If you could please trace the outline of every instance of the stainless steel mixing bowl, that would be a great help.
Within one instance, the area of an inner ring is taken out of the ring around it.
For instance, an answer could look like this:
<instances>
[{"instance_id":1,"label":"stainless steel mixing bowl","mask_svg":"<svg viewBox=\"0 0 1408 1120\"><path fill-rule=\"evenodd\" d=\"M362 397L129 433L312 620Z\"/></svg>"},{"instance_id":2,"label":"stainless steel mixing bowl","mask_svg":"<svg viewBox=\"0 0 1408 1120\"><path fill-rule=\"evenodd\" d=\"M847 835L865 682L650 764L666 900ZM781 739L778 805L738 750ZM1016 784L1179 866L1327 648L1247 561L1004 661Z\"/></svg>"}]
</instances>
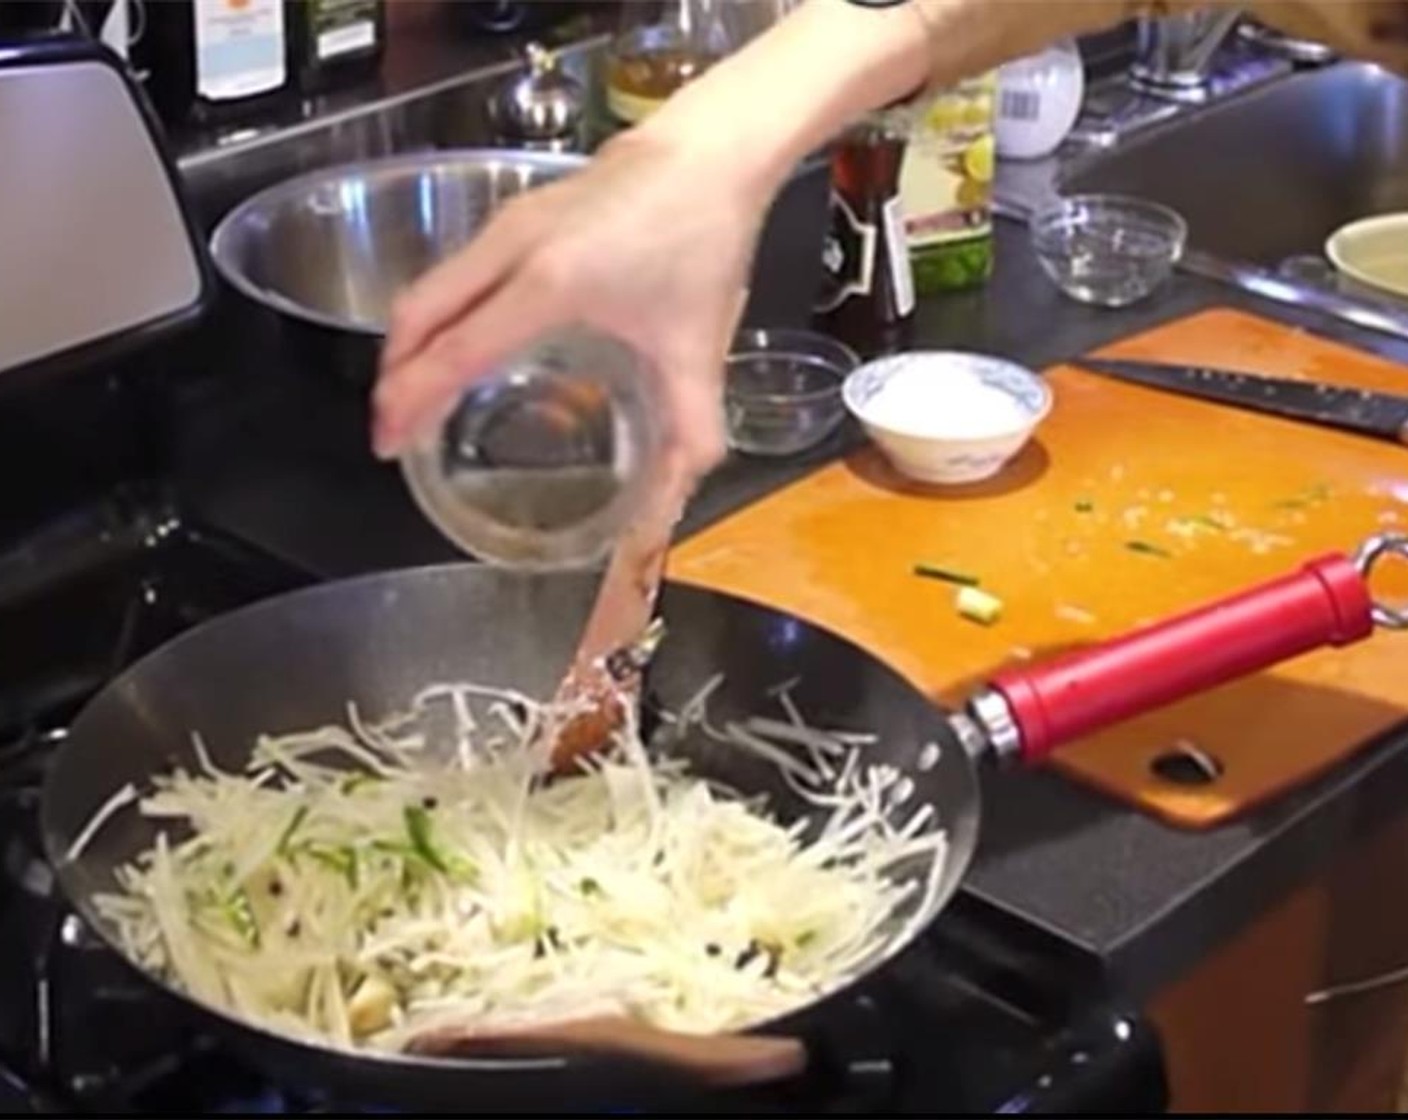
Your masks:
<instances>
[{"instance_id":1,"label":"stainless steel mixing bowl","mask_svg":"<svg viewBox=\"0 0 1408 1120\"><path fill-rule=\"evenodd\" d=\"M587 156L495 149L415 153L327 168L293 178L261 191L233 209L215 228L210 242L213 259L223 277L245 296L276 311L330 329L378 336L383 334L393 299L410 282L464 245L482 228L491 213L510 197L578 170L587 163Z\"/></svg>"}]
</instances>

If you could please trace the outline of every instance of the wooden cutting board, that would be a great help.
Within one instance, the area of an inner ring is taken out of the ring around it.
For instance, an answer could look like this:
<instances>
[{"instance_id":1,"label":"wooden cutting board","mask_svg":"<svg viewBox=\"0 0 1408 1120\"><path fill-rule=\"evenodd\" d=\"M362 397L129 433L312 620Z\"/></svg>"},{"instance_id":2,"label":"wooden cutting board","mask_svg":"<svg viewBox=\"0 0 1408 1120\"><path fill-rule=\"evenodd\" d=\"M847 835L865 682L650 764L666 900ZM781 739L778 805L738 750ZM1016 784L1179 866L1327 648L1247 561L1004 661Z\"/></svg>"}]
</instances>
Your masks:
<instances>
[{"instance_id":1,"label":"wooden cutting board","mask_svg":"<svg viewBox=\"0 0 1408 1120\"><path fill-rule=\"evenodd\" d=\"M1289 570L1323 551L1352 551L1367 535L1408 528L1408 448L1178 397L1059 366L1048 372L1057 403L1036 439L998 479L966 489L928 489L901 479L872 446L805 477L684 542L671 557L670 577L765 602L843 634L885 660L940 702L958 704L997 668L1109 636ZM1408 716L1408 633L1379 632L1356 648L1317 653L1139 718L1065 749L1048 764L1184 828L1213 827L1318 774ZM1408 392L1408 368L1241 311L1216 309L1185 318L1102 350L1105 355L1204 364ZM1001 620L985 628L956 614L953 586L914 574L919 562L970 572L1006 604ZM1152 763L1191 747L1214 759L1221 773L1209 783L1189 784L1180 767L1162 777ZM1374 582L1380 596L1408 595L1408 566L1388 563ZM1151 545L1168 555L1130 549L1131 541Z\"/></svg>"}]
</instances>

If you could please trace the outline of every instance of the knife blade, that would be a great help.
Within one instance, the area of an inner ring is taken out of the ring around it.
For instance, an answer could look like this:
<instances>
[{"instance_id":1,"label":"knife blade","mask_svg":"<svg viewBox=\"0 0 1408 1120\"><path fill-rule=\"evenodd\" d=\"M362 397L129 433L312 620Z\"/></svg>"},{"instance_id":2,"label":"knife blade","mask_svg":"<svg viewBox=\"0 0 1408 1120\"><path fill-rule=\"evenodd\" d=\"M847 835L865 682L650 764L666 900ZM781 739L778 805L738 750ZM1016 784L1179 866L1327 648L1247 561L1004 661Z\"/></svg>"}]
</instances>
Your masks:
<instances>
[{"instance_id":1,"label":"knife blade","mask_svg":"<svg viewBox=\"0 0 1408 1120\"><path fill-rule=\"evenodd\" d=\"M1211 401L1291 420L1312 423L1408 445L1408 397L1312 381L1268 376L1216 368L1132 360L1081 357L1069 363L1079 369L1152 388Z\"/></svg>"}]
</instances>

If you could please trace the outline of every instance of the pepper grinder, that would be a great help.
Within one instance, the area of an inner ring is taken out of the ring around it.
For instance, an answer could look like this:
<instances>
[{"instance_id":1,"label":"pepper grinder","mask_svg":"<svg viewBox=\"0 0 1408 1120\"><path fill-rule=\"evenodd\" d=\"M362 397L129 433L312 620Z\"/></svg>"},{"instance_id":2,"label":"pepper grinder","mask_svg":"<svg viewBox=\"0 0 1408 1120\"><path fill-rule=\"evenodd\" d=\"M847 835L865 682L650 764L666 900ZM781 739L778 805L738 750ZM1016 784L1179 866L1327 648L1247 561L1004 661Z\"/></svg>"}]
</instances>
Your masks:
<instances>
[{"instance_id":1,"label":"pepper grinder","mask_svg":"<svg viewBox=\"0 0 1408 1120\"><path fill-rule=\"evenodd\" d=\"M576 150L580 147L580 129L584 116L585 94L581 84L561 68L557 56L536 42L527 46L527 69L513 75L504 82L489 103L489 117L499 142L527 149L560 152Z\"/></svg>"}]
</instances>

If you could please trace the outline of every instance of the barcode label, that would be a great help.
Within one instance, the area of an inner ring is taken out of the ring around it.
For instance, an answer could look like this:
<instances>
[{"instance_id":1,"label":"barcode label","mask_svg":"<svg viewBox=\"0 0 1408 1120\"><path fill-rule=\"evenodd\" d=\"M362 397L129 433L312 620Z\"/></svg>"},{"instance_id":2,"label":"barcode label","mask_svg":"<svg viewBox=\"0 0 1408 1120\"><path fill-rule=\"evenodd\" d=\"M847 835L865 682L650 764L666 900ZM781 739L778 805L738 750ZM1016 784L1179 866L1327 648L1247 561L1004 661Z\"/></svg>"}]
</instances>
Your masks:
<instances>
[{"instance_id":1,"label":"barcode label","mask_svg":"<svg viewBox=\"0 0 1408 1120\"><path fill-rule=\"evenodd\" d=\"M1041 96L1036 90L1005 89L1000 92L999 112L1002 117L1016 121L1034 121L1040 116Z\"/></svg>"}]
</instances>

